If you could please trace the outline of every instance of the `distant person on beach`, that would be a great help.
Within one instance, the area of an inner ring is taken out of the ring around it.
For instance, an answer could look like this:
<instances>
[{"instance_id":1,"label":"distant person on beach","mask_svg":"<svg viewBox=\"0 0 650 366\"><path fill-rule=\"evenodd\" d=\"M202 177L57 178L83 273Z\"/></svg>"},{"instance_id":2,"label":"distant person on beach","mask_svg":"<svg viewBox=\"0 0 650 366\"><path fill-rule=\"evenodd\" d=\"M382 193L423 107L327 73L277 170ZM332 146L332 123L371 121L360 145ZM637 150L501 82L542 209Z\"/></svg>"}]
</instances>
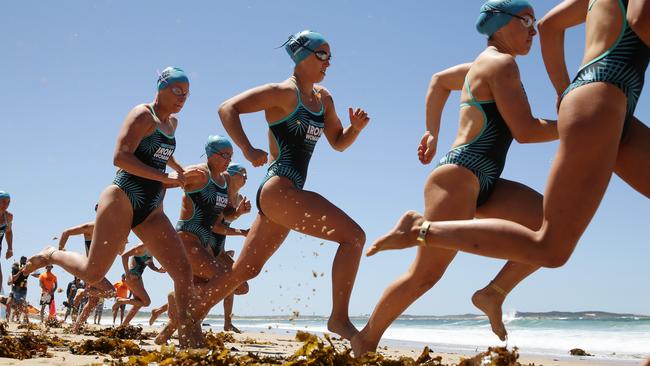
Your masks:
<instances>
[{"instance_id":1,"label":"distant person on beach","mask_svg":"<svg viewBox=\"0 0 650 366\"><path fill-rule=\"evenodd\" d=\"M99 298L99 299L94 309L94 324L98 325L101 324L101 319L103 314L104 306L104 298Z\"/></svg>"},{"instance_id":2,"label":"distant person on beach","mask_svg":"<svg viewBox=\"0 0 650 366\"><path fill-rule=\"evenodd\" d=\"M167 270L174 282L175 298L177 307L184 310L179 312L180 346L184 348L202 344L203 335L198 333L187 310L194 298L193 277L185 249L172 225L162 209L165 187L175 187L184 185L184 169L173 157L176 144L174 135L178 122L176 114L180 112L189 94L189 79L183 70L175 67L167 67L158 78L155 100L147 104L139 104L131 110L123 123L119 133L113 158L114 165L119 168L113 183L102 192L99 200L92 243L88 257L75 253L48 247L28 260L25 271L29 273L48 264L55 264L93 286L103 279L132 230L143 242L150 242L149 251ZM167 164L177 172L166 173ZM102 286L103 291L111 291L110 287Z\"/></svg>"},{"instance_id":3,"label":"distant person on beach","mask_svg":"<svg viewBox=\"0 0 650 366\"><path fill-rule=\"evenodd\" d=\"M44 321L44 313L47 306L49 310L49 308L54 300L54 294L58 287L57 277L52 273L53 265L46 265L46 272L42 273L39 277L39 283L42 291L40 299L40 319L42 324ZM48 315L48 320L50 317Z\"/></svg>"},{"instance_id":4,"label":"distant person on beach","mask_svg":"<svg viewBox=\"0 0 650 366\"><path fill-rule=\"evenodd\" d=\"M76 318L78 310L74 303L74 300L78 290L81 288L81 280L75 276L72 281L68 283L66 290L66 294L67 300L65 305L66 307L66 312L63 321L64 322L66 321L69 315L71 315L71 320L73 323Z\"/></svg>"},{"instance_id":5,"label":"distant person on beach","mask_svg":"<svg viewBox=\"0 0 650 366\"><path fill-rule=\"evenodd\" d=\"M598 208L613 172L646 197L650 197L650 129L633 116L634 111L644 83L645 72L650 60L650 23L646 21L650 10L647 2L631 0L567 0L555 7L540 21L539 28L542 53L549 76L557 92L559 109L558 116L559 147L552 165L545 192L541 225L535 230L512 221L500 219L441 221L429 221L416 212L410 211L403 215L394 229L376 241L367 253L371 255L383 250L398 249L419 245L465 252L552 268L563 266L571 256L578 242ZM586 43L583 65L571 83L564 58L564 35L565 29L586 22Z\"/></svg>"},{"instance_id":6,"label":"distant person on beach","mask_svg":"<svg viewBox=\"0 0 650 366\"><path fill-rule=\"evenodd\" d=\"M202 256L189 255L194 266L193 271L197 279L203 275L203 280L207 280L225 270L231 270L233 264L232 251L225 251L226 232L237 235L245 234L246 230L239 230L230 228L231 223L240 216L251 211L250 201L238 193L247 181L247 172L244 166L231 162L226 169L228 177L228 196L233 198L234 202L229 202L229 206L224 209L224 213L215 219L220 225L212 225L213 240L208 241L207 252L205 253L195 245L187 249L197 254L202 252ZM223 300L224 314L224 330L241 333L232 323L232 312L234 301L234 295L242 295L248 293L248 283L246 282L236 289L234 293ZM168 310L168 304L152 310L149 325L153 324L157 318ZM164 343L168 339L164 334L170 334L172 325L160 333L156 339L157 343ZM204 268L214 268L214 272L202 270ZM215 231L224 232L220 234ZM193 256L197 260L192 260Z\"/></svg>"},{"instance_id":7,"label":"distant person on beach","mask_svg":"<svg viewBox=\"0 0 650 366\"><path fill-rule=\"evenodd\" d=\"M13 255L13 233L12 228L13 216L14 215L7 211L10 204L11 198L9 193L5 191L0 191L0 253L1 250L3 238L5 238L6 236L7 248L5 259L10 259ZM3 279L1 267L0 268L0 291L2 288Z\"/></svg>"},{"instance_id":8,"label":"distant person on beach","mask_svg":"<svg viewBox=\"0 0 650 366\"><path fill-rule=\"evenodd\" d=\"M121 280L113 284L116 294L115 298L115 302L112 308L113 320L113 324L115 324L117 314L119 309L120 317L120 325L123 323L126 304L118 302L119 299L129 299L131 296L129 292L129 288L126 282L126 274L121 274Z\"/></svg>"},{"instance_id":9,"label":"distant person on beach","mask_svg":"<svg viewBox=\"0 0 650 366\"><path fill-rule=\"evenodd\" d=\"M28 278L21 270L27 262L27 257L21 256L20 260L12 265L12 271L8 283L11 287L11 292L9 296L9 300L6 305L6 318L9 323L12 313L16 319L20 320L20 316L24 315L24 322L28 323L27 310L27 304L26 300L27 292Z\"/></svg>"},{"instance_id":10,"label":"distant person on beach","mask_svg":"<svg viewBox=\"0 0 650 366\"><path fill-rule=\"evenodd\" d=\"M528 54L536 34L534 10L527 0L489 0L481 8L476 25L477 30L488 37L486 49L470 64L462 64L436 74L432 77L426 101L426 128L418 148L418 158L422 164L429 164L435 155L443 108L452 90L461 90L459 129L451 150L443 156L425 183L425 216L427 220L452 220L493 217L512 220L533 229L537 229L542 220L542 195L523 184L501 178L509 147L513 139L521 143L553 141L558 138L556 121L534 118L519 75L516 57ZM376 306L367 324L351 341L356 357L375 350L381 337L390 324L417 299L436 284L456 255L458 251L420 246L410 270L389 286ZM502 321L501 306L508 292L539 267L509 261L492 282L473 296L473 303L489 317L493 331L502 340L506 339L507 333Z\"/></svg>"},{"instance_id":11,"label":"distant person on beach","mask_svg":"<svg viewBox=\"0 0 650 366\"><path fill-rule=\"evenodd\" d=\"M143 244L139 244L122 254L122 262L126 275L123 275L124 281L131 293L131 298L121 297L117 296L113 310L117 305L121 309L127 305L132 305L126 317L121 323L123 325L128 325L138 312L140 308L149 306L151 302L148 294L144 286L142 278L144 271L147 267L158 273L165 273L164 268L156 267L151 256L148 252Z\"/></svg>"}]
</instances>

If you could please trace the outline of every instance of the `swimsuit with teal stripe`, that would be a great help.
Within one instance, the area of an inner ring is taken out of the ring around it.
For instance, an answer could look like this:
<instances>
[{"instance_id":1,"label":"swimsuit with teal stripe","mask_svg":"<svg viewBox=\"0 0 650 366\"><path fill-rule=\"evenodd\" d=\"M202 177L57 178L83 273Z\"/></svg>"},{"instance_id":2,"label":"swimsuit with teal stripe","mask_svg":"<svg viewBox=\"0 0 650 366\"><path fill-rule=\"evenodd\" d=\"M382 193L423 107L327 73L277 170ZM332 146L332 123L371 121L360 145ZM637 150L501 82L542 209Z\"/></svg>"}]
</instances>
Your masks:
<instances>
[{"instance_id":1,"label":"swimsuit with teal stripe","mask_svg":"<svg viewBox=\"0 0 650 366\"><path fill-rule=\"evenodd\" d=\"M132 274L137 276L141 278L144 271L148 265L148 262L153 258L149 253L145 251L144 255L139 256L135 256L133 257L134 261L134 266L128 271Z\"/></svg>"},{"instance_id":2,"label":"swimsuit with teal stripe","mask_svg":"<svg viewBox=\"0 0 650 366\"><path fill-rule=\"evenodd\" d=\"M462 103L460 107L475 107L483 113L483 126L479 134L470 142L451 149L440 161L438 165L453 164L463 167L471 171L479 180L480 189L477 201L477 207L486 202L494 189L494 185L504 169L507 153L513 138L509 129L498 109L495 101L477 101L473 96L466 76L465 83L471 101Z\"/></svg>"},{"instance_id":3,"label":"swimsuit with teal stripe","mask_svg":"<svg viewBox=\"0 0 650 366\"><path fill-rule=\"evenodd\" d=\"M3 216L4 220L4 222L1 226L0 224L0 247L1 245L8 227L8 221L7 212L5 211Z\"/></svg>"},{"instance_id":4,"label":"swimsuit with teal stripe","mask_svg":"<svg viewBox=\"0 0 650 366\"><path fill-rule=\"evenodd\" d=\"M196 235L204 247L209 248L215 245L216 239L216 234L211 231L219 216L228 205L228 186L226 181L221 187L210 177L205 186L201 189L189 192L185 192L185 195L190 198L193 205L193 214L191 218L187 220L178 220L175 230L190 233Z\"/></svg>"},{"instance_id":5,"label":"swimsuit with teal stripe","mask_svg":"<svg viewBox=\"0 0 650 366\"><path fill-rule=\"evenodd\" d=\"M132 228L140 224L162 203L165 191L162 182L141 177L135 175L120 169L117 173L113 183L122 189L126 194L133 208ZM174 136L167 135L157 127L155 131L141 140L134 154L141 162L162 172L166 171L167 162L172 156L175 150L176 142ZM161 123L155 113L153 107L147 106L157 124Z\"/></svg>"},{"instance_id":6,"label":"swimsuit with teal stripe","mask_svg":"<svg viewBox=\"0 0 650 366\"><path fill-rule=\"evenodd\" d=\"M259 211L262 212L259 200L262 187L270 178L276 176L285 177L292 181L296 188L302 189L306 180L309 162L316 144L322 133L324 126L324 107L321 101L321 108L319 112L314 112L308 109L302 102L299 89L296 84L297 104L293 112L281 120L269 125L270 130L274 138L279 154L269 167L266 175L257 191L256 202Z\"/></svg>"},{"instance_id":7,"label":"swimsuit with teal stripe","mask_svg":"<svg viewBox=\"0 0 650 366\"><path fill-rule=\"evenodd\" d=\"M614 45L601 55L581 67L573 81L563 93L562 98L575 89L581 86L596 82L607 82L617 87L627 96L627 109L623 131L624 136L630 124L643 87L645 74L650 58L650 49L636 34L630 27L626 19L628 0L618 0L621 11L623 22L621 31ZM590 10L594 3L590 4Z\"/></svg>"}]
</instances>

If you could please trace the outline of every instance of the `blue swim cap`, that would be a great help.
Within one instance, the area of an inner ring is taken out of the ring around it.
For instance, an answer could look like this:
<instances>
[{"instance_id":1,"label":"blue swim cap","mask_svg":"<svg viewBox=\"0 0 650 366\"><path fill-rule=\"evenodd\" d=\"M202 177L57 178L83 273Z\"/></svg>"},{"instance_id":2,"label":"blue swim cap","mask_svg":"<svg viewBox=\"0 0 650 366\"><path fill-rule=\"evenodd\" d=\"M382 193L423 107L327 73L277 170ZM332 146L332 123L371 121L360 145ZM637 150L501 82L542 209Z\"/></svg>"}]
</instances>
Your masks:
<instances>
[{"instance_id":1,"label":"blue swim cap","mask_svg":"<svg viewBox=\"0 0 650 366\"><path fill-rule=\"evenodd\" d=\"M189 79L183 70L179 68L170 66L164 69L160 75L157 82L157 87L159 91L174 83L181 82L185 82L189 83Z\"/></svg>"},{"instance_id":2,"label":"blue swim cap","mask_svg":"<svg viewBox=\"0 0 650 366\"><path fill-rule=\"evenodd\" d=\"M532 5L526 0L489 0L483 4L476 22L476 28L479 33L486 35L489 37L512 20L512 16L507 13L516 14L526 9L533 9Z\"/></svg>"},{"instance_id":3,"label":"blue swim cap","mask_svg":"<svg viewBox=\"0 0 650 366\"><path fill-rule=\"evenodd\" d=\"M227 148L231 148L232 150L232 145L228 138L218 135L213 135L208 137L208 140L205 145L205 153L208 158L214 154L218 152Z\"/></svg>"},{"instance_id":4,"label":"blue swim cap","mask_svg":"<svg viewBox=\"0 0 650 366\"><path fill-rule=\"evenodd\" d=\"M312 53L317 48L323 44L328 43L321 34L308 30L306 30L290 36L284 45L285 49L296 65L298 64Z\"/></svg>"},{"instance_id":5,"label":"blue swim cap","mask_svg":"<svg viewBox=\"0 0 650 366\"><path fill-rule=\"evenodd\" d=\"M230 163L227 169L227 173L232 176L236 174L245 169L245 167L237 163Z\"/></svg>"},{"instance_id":6,"label":"blue swim cap","mask_svg":"<svg viewBox=\"0 0 650 366\"><path fill-rule=\"evenodd\" d=\"M9 199L11 198L9 193L5 191L0 191L0 199L4 199L5 198Z\"/></svg>"}]
</instances>

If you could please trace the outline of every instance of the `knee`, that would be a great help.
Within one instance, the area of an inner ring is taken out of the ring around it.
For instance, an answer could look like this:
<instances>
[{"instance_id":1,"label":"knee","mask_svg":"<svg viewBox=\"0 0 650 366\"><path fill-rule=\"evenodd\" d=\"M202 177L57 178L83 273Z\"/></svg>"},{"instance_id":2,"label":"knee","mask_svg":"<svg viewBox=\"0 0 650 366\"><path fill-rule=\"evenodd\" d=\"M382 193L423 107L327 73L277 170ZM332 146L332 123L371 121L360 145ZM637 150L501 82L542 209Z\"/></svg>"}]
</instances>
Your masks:
<instances>
[{"instance_id":1,"label":"knee","mask_svg":"<svg viewBox=\"0 0 650 366\"><path fill-rule=\"evenodd\" d=\"M235 292L236 295L243 295L248 293L249 291L249 286L247 282L245 282L237 288Z\"/></svg>"},{"instance_id":2,"label":"knee","mask_svg":"<svg viewBox=\"0 0 650 366\"><path fill-rule=\"evenodd\" d=\"M345 232L345 237L340 241L348 245L352 245L360 251L362 250L365 244L366 240L366 233L362 228L355 224L355 227L350 230L346 233Z\"/></svg>"},{"instance_id":3,"label":"knee","mask_svg":"<svg viewBox=\"0 0 650 366\"><path fill-rule=\"evenodd\" d=\"M550 253L545 256L540 264L544 267L549 268L557 268L561 267L567 263L570 257L570 253Z\"/></svg>"},{"instance_id":4,"label":"knee","mask_svg":"<svg viewBox=\"0 0 650 366\"><path fill-rule=\"evenodd\" d=\"M249 264L251 265L246 265L243 269L233 268L232 273L238 278L244 281L250 280L256 277L261 273L263 266L262 264Z\"/></svg>"},{"instance_id":5,"label":"knee","mask_svg":"<svg viewBox=\"0 0 650 366\"><path fill-rule=\"evenodd\" d=\"M104 274L99 273L90 271L87 275L86 280L88 284L93 285L101 285L100 282L105 279L104 278Z\"/></svg>"},{"instance_id":6,"label":"knee","mask_svg":"<svg viewBox=\"0 0 650 366\"><path fill-rule=\"evenodd\" d=\"M146 307L150 306L151 302L152 301L148 298L142 300L142 306L140 307Z\"/></svg>"}]
</instances>

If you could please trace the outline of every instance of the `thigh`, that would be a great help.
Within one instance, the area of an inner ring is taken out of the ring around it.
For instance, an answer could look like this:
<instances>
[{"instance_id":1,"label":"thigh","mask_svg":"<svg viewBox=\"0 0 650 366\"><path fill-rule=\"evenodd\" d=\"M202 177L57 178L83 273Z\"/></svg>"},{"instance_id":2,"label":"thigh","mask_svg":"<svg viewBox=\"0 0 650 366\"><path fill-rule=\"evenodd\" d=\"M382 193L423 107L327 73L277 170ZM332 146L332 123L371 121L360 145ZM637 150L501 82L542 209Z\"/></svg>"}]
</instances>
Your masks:
<instances>
[{"instance_id":1,"label":"thigh","mask_svg":"<svg viewBox=\"0 0 650 366\"><path fill-rule=\"evenodd\" d=\"M95 226L92 237L92 242L88 256L89 267L101 272L104 274L108 272L116 257L126 242L131 228L132 208L127 196L118 186L111 185L101 193L96 214Z\"/></svg>"},{"instance_id":2,"label":"thigh","mask_svg":"<svg viewBox=\"0 0 650 366\"><path fill-rule=\"evenodd\" d=\"M258 214L251 226L246 238L241 252L234 264L232 268L233 272L255 270L259 271L272 255L278 249L289 233L289 229L281 225L274 223L262 214Z\"/></svg>"},{"instance_id":3,"label":"thigh","mask_svg":"<svg viewBox=\"0 0 650 366\"><path fill-rule=\"evenodd\" d=\"M498 218L516 222L525 226L533 230L539 229L542 223L543 217L543 196L539 193L526 185L516 182L500 178L495 185L494 190L488 201L477 209L477 218Z\"/></svg>"},{"instance_id":4,"label":"thigh","mask_svg":"<svg viewBox=\"0 0 650 366\"><path fill-rule=\"evenodd\" d=\"M209 250L202 245L197 237L191 233L179 232L178 234L185 248L192 270L193 275L202 279L210 279L216 275L219 264L209 251Z\"/></svg>"},{"instance_id":5,"label":"thigh","mask_svg":"<svg viewBox=\"0 0 650 366\"><path fill-rule=\"evenodd\" d=\"M544 215L541 240L559 250L561 254L570 254L598 208L613 172L626 109L626 96L617 88L607 83L593 83L575 89L565 96L560 107L558 118L558 127L560 139L559 149L552 165L544 197Z\"/></svg>"},{"instance_id":6,"label":"thigh","mask_svg":"<svg viewBox=\"0 0 650 366\"><path fill-rule=\"evenodd\" d=\"M191 270L188 258L184 247L180 240L176 231L167 217L162 210L162 207L158 207L155 211L151 213L147 219L133 230L142 242L146 243L148 251L159 261L173 279L179 276L191 275Z\"/></svg>"},{"instance_id":7,"label":"thigh","mask_svg":"<svg viewBox=\"0 0 650 366\"><path fill-rule=\"evenodd\" d=\"M650 198L650 129L636 118L633 118L627 133L625 137L619 146L615 171L617 175L633 188L648 198Z\"/></svg>"},{"instance_id":8,"label":"thigh","mask_svg":"<svg viewBox=\"0 0 650 366\"><path fill-rule=\"evenodd\" d=\"M364 235L359 225L340 209L322 196L317 193L296 188L286 178L278 177L273 177L266 183L260 196L260 201L264 214L271 221L284 227L312 236L337 242L349 242Z\"/></svg>"},{"instance_id":9,"label":"thigh","mask_svg":"<svg viewBox=\"0 0 650 366\"><path fill-rule=\"evenodd\" d=\"M141 277L135 281L130 280L128 276L127 277L126 282L128 286L130 291L132 292L136 299L144 302L148 302L150 300Z\"/></svg>"}]
</instances>

